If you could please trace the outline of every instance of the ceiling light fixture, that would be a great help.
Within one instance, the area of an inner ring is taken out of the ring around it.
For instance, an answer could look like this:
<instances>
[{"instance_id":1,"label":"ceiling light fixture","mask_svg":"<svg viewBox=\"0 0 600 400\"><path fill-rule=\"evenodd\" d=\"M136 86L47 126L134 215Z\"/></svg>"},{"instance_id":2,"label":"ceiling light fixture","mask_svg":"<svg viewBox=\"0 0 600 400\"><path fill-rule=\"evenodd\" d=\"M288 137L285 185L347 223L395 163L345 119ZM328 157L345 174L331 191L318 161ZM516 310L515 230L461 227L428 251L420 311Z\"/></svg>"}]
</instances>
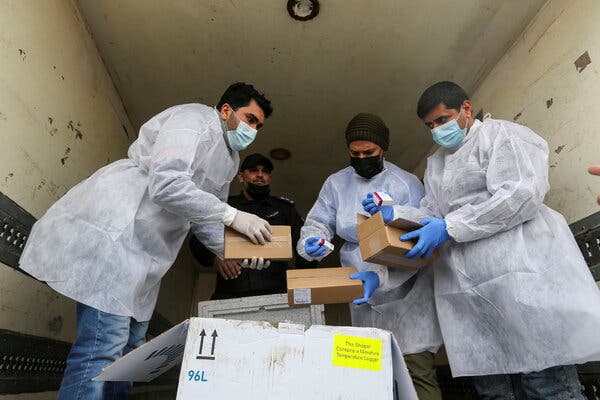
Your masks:
<instances>
[{"instance_id":1,"label":"ceiling light fixture","mask_svg":"<svg viewBox=\"0 0 600 400\"><path fill-rule=\"evenodd\" d=\"M282 148L275 148L270 151L270 157L275 160L281 161L289 159L291 157L291 153L288 149Z\"/></svg>"},{"instance_id":2,"label":"ceiling light fixture","mask_svg":"<svg viewBox=\"0 0 600 400\"><path fill-rule=\"evenodd\" d=\"M319 4L318 0L288 0L287 6L288 12L293 19L301 21L306 21L310 20L314 18L318 15L319 11Z\"/></svg>"}]
</instances>

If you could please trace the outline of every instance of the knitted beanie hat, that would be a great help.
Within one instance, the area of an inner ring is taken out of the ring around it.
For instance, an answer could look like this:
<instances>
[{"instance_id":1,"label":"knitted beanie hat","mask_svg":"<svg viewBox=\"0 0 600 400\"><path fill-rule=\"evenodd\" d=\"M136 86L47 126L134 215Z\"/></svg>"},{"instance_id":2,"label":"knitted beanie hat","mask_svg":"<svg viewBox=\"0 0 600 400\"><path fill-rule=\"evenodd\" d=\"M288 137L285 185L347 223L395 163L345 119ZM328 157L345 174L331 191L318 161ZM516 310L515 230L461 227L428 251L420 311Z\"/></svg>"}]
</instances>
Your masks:
<instances>
[{"instance_id":1,"label":"knitted beanie hat","mask_svg":"<svg viewBox=\"0 0 600 400\"><path fill-rule=\"evenodd\" d=\"M345 134L347 144L349 145L351 142L363 140L372 142L380 146L384 151L388 150L390 140L389 137L389 130L381 118L373 114L365 113L359 113L348 123Z\"/></svg>"}]
</instances>

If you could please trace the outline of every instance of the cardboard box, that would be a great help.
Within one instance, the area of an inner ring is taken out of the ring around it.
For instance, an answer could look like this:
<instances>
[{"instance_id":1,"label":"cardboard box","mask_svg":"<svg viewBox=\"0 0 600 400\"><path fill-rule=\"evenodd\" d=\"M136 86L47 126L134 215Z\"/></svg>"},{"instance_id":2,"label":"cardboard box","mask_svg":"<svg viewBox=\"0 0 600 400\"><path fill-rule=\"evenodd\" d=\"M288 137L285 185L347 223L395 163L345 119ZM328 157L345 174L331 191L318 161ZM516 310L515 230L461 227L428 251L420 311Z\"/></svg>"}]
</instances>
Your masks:
<instances>
[{"instance_id":1,"label":"cardboard box","mask_svg":"<svg viewBox=\"0 0 600 400\"><path fill-rule=\"evenodd\" d=\"M396 339L390 332L373 328L339 327L314 325L305 331L302 325L280 323L278 329L265 322L193 318L178 325L108 366L94 381L150 381L182 360L176 400L217 399L274 400L329 400L333 399L356 400L372 399L385 400L418 400Z\"/></svg>"},{"instance_id":2,"label":"cardboard box","mask_svg":"<svg viewBox=\"0 0 600 400\"><path fill-rule=\"evenodd\" d=\"M272 226L272 241L262 245L253 243L244 235L229 228L225 229L224 248L224 256L225 260L231 260L240 261L248 258L259 257L274 261L290 261L293 257L291 231L290 226Z\"/></svg>"},{"instance_id":3,"label":"cardboard box","mask_svg":"<svg viewBox=\"0 0 600 400\"><path fill-rule=\"evenodd\" d=\"M289 305L312 304L325 304L350 303L355 299L363 297L363 291L362 282L359 280L349 279L350 275L357 272L355 268L349 267L337 267L333 268L299 269L287 270L287 279L288 301Z\"/></svg>"},{"instance_id":4,"label":"cardboard box","mask_svg":"<svg viewBox=\"0 0 600 400\"><path fill-rule=\"evenodd\" d=\"M380 212L370 217L358 213L358 224L357 231L362 259L365 261L386 266L399 268L407 270L416 270L436 259L439 255L437 249L427 260L420 258L410 260L403 255L414 247L414 243L409 241L404 242L399 239L401 236L410 231L421 227L421 225L412 221L401 219L395 220L386 225L384 222L382 214Z\"/></svg>"}]
</instances>

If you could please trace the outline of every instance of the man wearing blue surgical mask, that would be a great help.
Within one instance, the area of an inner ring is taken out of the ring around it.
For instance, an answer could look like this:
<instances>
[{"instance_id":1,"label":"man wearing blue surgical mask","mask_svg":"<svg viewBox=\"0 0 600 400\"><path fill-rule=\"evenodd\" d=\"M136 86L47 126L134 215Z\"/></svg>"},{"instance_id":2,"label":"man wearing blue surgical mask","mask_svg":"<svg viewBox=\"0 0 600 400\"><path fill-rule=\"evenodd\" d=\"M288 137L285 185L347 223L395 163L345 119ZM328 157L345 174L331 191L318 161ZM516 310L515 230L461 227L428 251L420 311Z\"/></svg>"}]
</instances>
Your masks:
<instances>
[{"instance_id":1,"label":"man wearing blue surgical mask","mask_svg":"<svg viewBox=\"0 0 600 400\"><path fill-rule=\"evenodd\" d=\"M154 116L141 127L138 138L130 147L126 158L107 165L74 187L52 206L32 228L20 261L20 267L57 291L77 302L77 337L70 351L58 398L96 400L108 398L128 399L131 382L96 382L92 380L104 367L143 343L150 318L157 300L161 279L173 263L190 228L217 254L222 254L224 225L246 235L254 243L264 243L271 240L271 228L268 222L257 216L237 209L226 203L230 183L238 171L239 161L238 151L248 147L273 110L268 99L248 84L236 82L226 90L216 108L196 103L174 106Z\"/></svg>"},{"instance_id":2,"label":"man wearing blue surgical mask","mask_svg":"<svg viewBox=\"0 0 600 400\"><path fill-rule=\"evenodd\" d=\"M262 113L256 106L259 104L252 104L252 100L245 108L236 110L233 104L224 103L219 106L220 113L225 122L228 129L226 133L226 139L231 149L235 151L240 151L244 150L255 140L258 130L262 127L263 123L259 119Z\"/></svg>"},{"instance_id":3,"label":"man wearing blue surgical mask","mask_svg":"<svg viewBox=\"0 0 600 400\"><path fill-rule=\"evenodd\" d=\"M466 92L453 82L440 82L426 89L418 102L417 113L441 148L428 158L425 174L425 195L418 207L402 206L376 207L368 196L362 203L369 213L382 211L383 215L420 221L425 226L403 236L400 240L417 240L416 246L405 256L427 258L439 247L440 257L435 263L434 274L435 302L440 326L453 376L471 376L482 400L506 399L583 400L575 364L600 360L600 292L563 216L543 204L548 188L548 147L546 141L526 127L512 122L487 118L482 122L473 118L473 107Z\"/></svg>"}]
</instances>

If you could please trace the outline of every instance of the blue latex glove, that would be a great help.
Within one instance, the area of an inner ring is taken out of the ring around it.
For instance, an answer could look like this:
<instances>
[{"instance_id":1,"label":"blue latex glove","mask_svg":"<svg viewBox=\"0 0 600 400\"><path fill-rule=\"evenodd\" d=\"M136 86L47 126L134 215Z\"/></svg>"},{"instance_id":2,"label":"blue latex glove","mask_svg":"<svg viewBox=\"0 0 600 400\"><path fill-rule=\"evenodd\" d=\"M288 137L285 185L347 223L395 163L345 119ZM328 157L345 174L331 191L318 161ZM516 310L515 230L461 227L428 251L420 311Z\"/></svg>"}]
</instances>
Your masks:
<instances>
[{"instance_id":1,"label":"blue latex glove","mask_svg":"<svg viewBox=\"0 0 600 400\"><path fill-rule=\"evenodd\" d=\"M426 259L430 256L435 249L442 245L451 238L448 233L446 223L444 219L433 217L428 217L420 221L420 223L425 226L417 230L413 231L401 236L399 240L406 241L418 238L418 242L410 251L405 254L405 257L412 259L419 257Z\"/></svg>"},{"instance_id":2,"label":"blue latex glove","mask_svg":"<svg viewBox=\"0 0 600 400\"><path fill-rule=\"evenodd\" d=\"M359 305L367 302L371 297L375 291L378 287L380 282L377 273L370 271L363 271L365 272L360 272L350 275L350 279L358 279L362 280L363 284L363 298L353 300L353 303Z\"/></svg>"},{"instance_id":3,"label":"blue latex glove","mask_svg":"<svg viewBox=\"0 0 600 400\"><path fill-rule=\"evenodd\" d=\"M394 212L392 206L386 206L378 207L374 202L372 193L368 193L366 198L362 200L362 204L365 211L366 211L371 215L377 214L376 213L381 211L384 221L386 224L392 221L394 217Z\"/></svg>"},{"instance_id":4,"label":"blue latex glove","mask_svg":"<svg viewBox=\"0 0 600 400\"><path fill-rule=\"evenodd\" d=\"M310 257L315 258L319 258L325 255L326 250L327 249L323 246L318 245L318 241L321 239L317 237L309 237L305 242L305 251Z\"/></svg>"}]
</instances>

